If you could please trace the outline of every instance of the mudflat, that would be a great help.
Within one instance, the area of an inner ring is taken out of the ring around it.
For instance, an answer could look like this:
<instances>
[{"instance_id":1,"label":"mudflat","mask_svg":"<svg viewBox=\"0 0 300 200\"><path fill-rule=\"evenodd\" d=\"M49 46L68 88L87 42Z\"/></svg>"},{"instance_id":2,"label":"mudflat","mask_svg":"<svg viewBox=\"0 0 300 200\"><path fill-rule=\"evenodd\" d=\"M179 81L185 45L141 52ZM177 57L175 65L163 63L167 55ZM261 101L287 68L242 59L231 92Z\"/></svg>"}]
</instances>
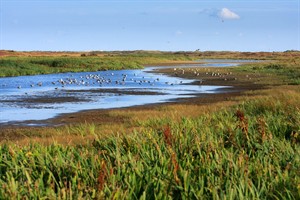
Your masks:
<instances>
[{"instance_id":1,"label":"mudflat","mask_svg":"<svg viewBox=\"0 0 300 200\"><path fill-rule=\"evenodd\" d=\"M2 128L0 133L9 129L30 129L36 126L47 126L45 127L57 126L80 123L112 124L126 121L121 117L117 117L107 114L112 110L126 112L138 111L146 113L153 109L158 109L163 106L168 105L204 105L227 101L232 101L234 97L241 96L246 91L264 89L265 85L261 84L258 80L264 79L263 75L239 73L232 72L231 68L215 68L209 67L205 68L201 67L191 68L184 68L178 67L178 65L191 64L191 62L173 62L171 63L164 63L163 66L173 66L175 67L163 68L152 71L152 73L162 73L168 76L174 76L186 79L190 79L194 80L191 84L196 85L231 86L227 88L223 88L220 92L208 94L195 94L195 97L187 98L179 98L170 102L164 103L157 103L123 108L111 109L96 109L67 114L62 114L54 118L36 121L26 121L17 123L1 125ZM21 100L30 103L53 103L70 102L83 101L79 98L65 97L52 97L48 97L29 99L25 99ZM88 91L95 93L112 93L121 95L123 94L127 94L150 95L155 93L148 91L143 92L139 91L136 92L131 90L129 91L117 89L107 89L99 88L99 89ZM84 90L77 90L77 92L87 92ZM30 128L27 124L33 124Z\"/></svg>"}]
</instances>

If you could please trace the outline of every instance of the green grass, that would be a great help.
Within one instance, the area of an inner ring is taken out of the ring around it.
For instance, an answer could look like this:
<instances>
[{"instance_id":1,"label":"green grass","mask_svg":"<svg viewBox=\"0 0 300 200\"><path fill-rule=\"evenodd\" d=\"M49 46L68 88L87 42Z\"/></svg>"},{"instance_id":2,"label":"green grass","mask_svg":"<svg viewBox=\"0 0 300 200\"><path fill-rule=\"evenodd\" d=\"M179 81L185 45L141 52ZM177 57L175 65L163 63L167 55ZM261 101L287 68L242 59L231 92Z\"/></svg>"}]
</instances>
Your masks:
<instances>
[{"instance_id":1,"label":"green grass","mask_svg":"<svg viewBox=\"0 0 300 200\"><path fill-rule=\"evenodd\" d=\"M114 60L108 59L102 59L86 57L83 58L79 57L68 58L52 57L20 58L15 57L15 58L9 57L11 58L5 58L0 60L0 67L1 69L0 76L9 76L30 75L41 74L71 72L86 71L109 70L107 69L118 70L127 68L131 69L143 67L137 62L127 61Z\"/></svg>"},{"instance_id":2,"label":"green grass","mask_svg":"<svg viewBox=\"0 0 300 200\"><path fill-rule=\"evenodd\" d=\"M0 199L43 198L68 198L78 199L82 198L151 199L279 199L300 199L300 137L300 112L298 103L300 99L299 94L293 93L282 94L245 101L235 106L199 116L195 118L185 117L178 122L167 118L159 120L147 120L138 124L146 128L142 131L134 131L129 134L120 134L105 136L92 124L83 124L78 129L78 134L84 136L83 129L88 134L94 134L95 140L84 145L70 146L65 146L54 143L48 146L36 144L21 146L7 144L1 145L0 178Z\"/></svg>"},{"instance_id":3,"label":"green grass","mask_svg":"<svg viewBox=\"0 0 300 200\"><path fill-rule=\"evenodd\" d=\"M43 136L35 129L29 129L19 133L13 141L2 142L0 146L0 199L128 199L300 199L300 119L299 60L296 55L294 59L286 58L291 52L279 54L277 61L249 64L234 68L235 72L241 72L242 76L249 74L262 74L258 78L271 77L266 81L269 85L286 85L265 91L249 92L238 98L231 104L218 105L217 109L195 115L195 109L208 109L210 106L198 107L193 105L162 107L158 110L152 110L147 114L155 117L143 117L146 113L136 113L130 118L128 113L119 113L128 116L128 124L110 124L104 126L86 123L42 130ZM195 60L198 56L185 54L165 53L128 52L123 53L108 54L102 57L96 56L72 57L8 57L0 59L0 76L8 76L75 71L88 71L110 69L137 68L145 64L184 60ZM63 145L57 142L57 138L80 141L72 145ZM48 146L38 142L44 139L54 138ZM276 58L275 54L270 55L261 53L259 58ZM33 138L32 144L22 143L22 139ZM220 57L228 58L226 54L220 54ZM186 112L192 112L180 118ZM250 58L255 55L247 53ZM159 112L170 113L164 115ZM113 130L113 134L106 134ZM113 114L118 115L117 111Z\"/></svg>"},{"instance_id":4,"label":"green grass","mask_svg":"<svg viewBox=\"0 0 300 200\"><path fill-rule=\"evenodd\" d=\"M279 60L271 62L268 62L257 64L256 63L245 65L235 68L235 70L257 74L262 74L275 75L278 80L277 81L285 84L294 85L299 85L300 83L300 59L288 59L286 60Z\"/></svg>"},{"instance_id":5,"label":"green grass","mask_svg":"<svg viewBox=\"0 0 300 200\"><path fill-rule=\"evenodd\" d=\"M146 64L151 64L184 60L191 60L196 58L195 56L191 55L167 53L127 53L122 54L106 54L103 56L66 57L59 56L49 57L42 56L38 57L4 57L0 58L0 77L11 76L29 75L44 74L54 73L73 72L88 71L109 70L132 69L142 68Z\"/></svg>"}]
</instances>

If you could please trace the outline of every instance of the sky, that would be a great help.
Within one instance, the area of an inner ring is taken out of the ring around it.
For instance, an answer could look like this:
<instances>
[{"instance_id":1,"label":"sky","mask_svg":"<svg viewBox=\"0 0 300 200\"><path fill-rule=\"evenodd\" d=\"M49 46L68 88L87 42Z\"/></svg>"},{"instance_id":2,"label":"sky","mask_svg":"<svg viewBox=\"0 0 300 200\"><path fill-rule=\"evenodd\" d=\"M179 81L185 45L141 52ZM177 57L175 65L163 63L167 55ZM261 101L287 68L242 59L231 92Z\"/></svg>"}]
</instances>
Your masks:
<instances>
[{"instance_id":1,"label":"sky","mask_svg":"<svg viewBox=\"0 0 300 200\"><path fill-rule=\"evenodd\" d=\"M227 0L219 1L213 0L207 1L193 0L59 0L0 0L0 49L22 51L88 51L139 50L184 51L194 51L198 49L202 51L275 51L300 50L300 0Z\"/></svg>"}]
</instances>

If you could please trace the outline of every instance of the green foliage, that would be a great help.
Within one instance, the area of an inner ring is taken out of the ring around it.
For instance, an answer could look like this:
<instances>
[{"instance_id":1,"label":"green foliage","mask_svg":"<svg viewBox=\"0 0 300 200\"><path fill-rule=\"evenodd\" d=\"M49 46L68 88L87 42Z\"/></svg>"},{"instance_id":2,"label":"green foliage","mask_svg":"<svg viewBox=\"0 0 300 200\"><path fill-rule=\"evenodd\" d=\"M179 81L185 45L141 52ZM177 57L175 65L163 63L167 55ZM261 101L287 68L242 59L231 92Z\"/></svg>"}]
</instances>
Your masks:
<instances>
[{"instance_id":1,"label":"green foliage","mask_svg":"<svg viewBox=\"0 0 300 200\"><path fill-rule=\"evenodd\" d=\"M69 198L79 199L83 198L134 199L300 199L300 142L299 138L300 124L299 95L291 99L292 94L278 95L274 98L263 98L252 101L248 101L236 106L213 113L203 115L196 118L183 118L179 123L169 119L151 120L139 125L146 127L142 131L103 137L95 133L96 126L85 123L79 126L67 128L69 132L78 132L79 135L94 134L95 140L91 143L84 146L63 146L56 144L45 146L37 144L20 147L13 145L0 145L1 158L0 163L0 199L43 198Z\"/></svg>"},{"instance_id":2,"label":"green foliage","mask_svg":"<svg viewBox=\"0 0 300 200\"><path fill-rule=\"evenodd\" d=\"M147 199L300 199L300 110L299 106L300 98L297 92L286 91L272 96L244 102L238 105L194 118L188 117L182 118L180 122L167 118L157 118L137 122L140 131L103 137L99 132L96 125L86 123L69 126L64 129L66 133L60 133L84 138L93 135L95 140L82 146L64 146L54 143L48 146L37 144L21 146L4 144L0 146L0 199ZM181 53L141 52L108 54L101 57L96 54L89 54L79 57L9 57L0 59L0 76L12 76L73 71L88 71L112 69L138 68L145 64L167 62L167 61L196 59L195 57ZM250 64L235 68L236 71L269 74L288 79L287 84L299 84L299 59L292 61L271 62Z\"/></svg>"},{"instance_id":3,"label":"green foliage","mask_svg":"<svg viewBox=\"0 0 300 200\"><path fill-rule=\"evenodd\" d=\"M6 57L0 58L0 77L10 76L30 75L69 72L89 71L108 70L135 69L142 68L146 64L166 62L182 60L190 60L195 59L195 57L182 54L179 55L171 53L142 53L123 53L110 55L108 54L99 58L96 53L91 53L87 55L82 53L81 57L14 57Z\"/></svg>"},{"instance_id":4,"label":"green foliage","mask_svg":"<svg viewBox=\"0 0 300 200\"><path fill-rule=\"evenodd\" d=\"M0 60L0 76L11 76L30 75L41 74L54 73L71 72L88 71L107 70L109 69L114 70L118 70L127 68L131 69L143 67L137 63L133 61L127 60L100 59L93 57L39 57L31 57L15 58L11 57L9 58L4 58Z\"/></svg>"},{"instance_id":5,"label":"green foliage","mask_svg":"<svg viewBox=\"0 0 300 200\"><path fill-rule=\"evenodd\" d=\"M234 70L252 73L260 74L275 75L274 79L281 79L286 83L290 85L299 85L300 83L300 59L296 59L298 60L284 60L273 62L258 63L243 65L239 67L234 68Z\"/></svg>"}]
</instances>

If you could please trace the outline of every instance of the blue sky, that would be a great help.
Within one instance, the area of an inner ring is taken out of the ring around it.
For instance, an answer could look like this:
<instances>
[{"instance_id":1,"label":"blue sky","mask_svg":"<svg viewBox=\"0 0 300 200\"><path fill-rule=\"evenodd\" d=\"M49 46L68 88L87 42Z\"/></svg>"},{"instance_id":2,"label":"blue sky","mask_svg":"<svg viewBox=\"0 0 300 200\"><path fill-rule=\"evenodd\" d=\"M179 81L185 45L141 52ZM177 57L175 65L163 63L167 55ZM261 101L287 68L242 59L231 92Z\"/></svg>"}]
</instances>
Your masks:
<instances>
[{"instance_id":1,"label":"blue sky","mask_svg":"<svg viewBox=\"0 0 300 200\"><path fill-rule=\"evenodd\" d=\"M66 51L115 50L135 50L192 51L198 49L205 51L209 50L254 51L271 51L300 50L300 0L262 0L258 1L244 0L203 1L189 0L174 1L170 0L131 0L127 1L105 0L28 0L0 0L0 15L1 19L0 42L0 49L22 50L29 51L33 50Z\"/></svg>"}]
</instances>

